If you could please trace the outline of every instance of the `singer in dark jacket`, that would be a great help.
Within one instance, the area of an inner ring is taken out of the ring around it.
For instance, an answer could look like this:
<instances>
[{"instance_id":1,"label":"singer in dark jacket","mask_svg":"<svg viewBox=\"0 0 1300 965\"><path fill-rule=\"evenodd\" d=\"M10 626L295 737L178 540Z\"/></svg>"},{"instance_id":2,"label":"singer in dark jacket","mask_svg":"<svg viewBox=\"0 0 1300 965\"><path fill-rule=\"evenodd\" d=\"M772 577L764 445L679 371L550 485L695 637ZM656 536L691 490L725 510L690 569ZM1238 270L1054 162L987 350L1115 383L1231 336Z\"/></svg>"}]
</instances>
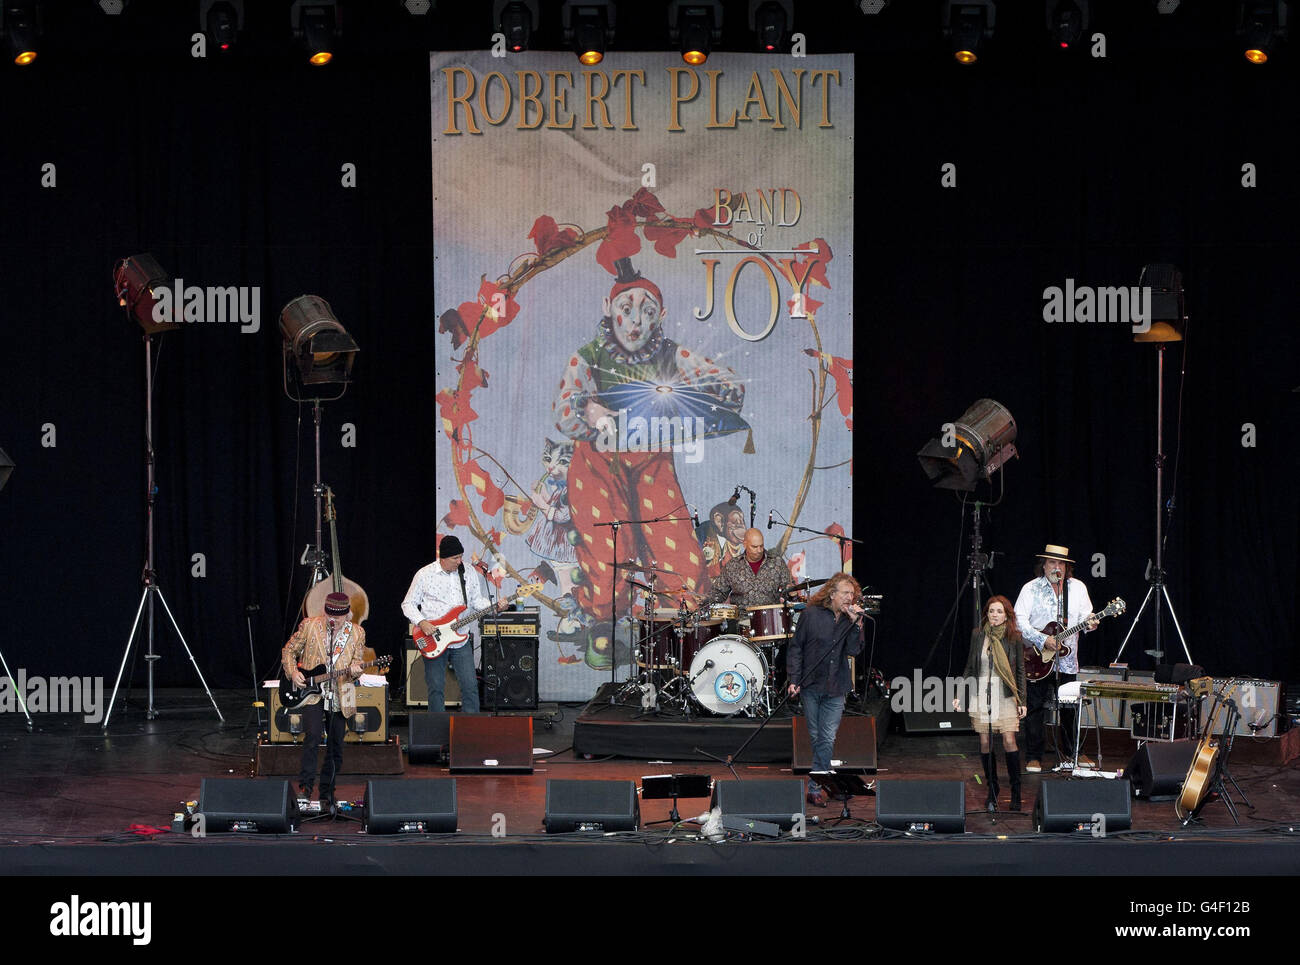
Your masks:
<instances>
[{"instance_id":1,"label":"singer in dark jacket","mask_svg":"<svg viewBox=\"0 0 1300 965\"><path fill-rule=\"evenodd\" d=\"M800 619L788 651L787 664L789 694L801 696L813 752L813 771L830 771L834 742L845 705L846 694L853 688L848 657L860 653L863 647L861 587L851 575L837 572L811 599ZM826 806L826 795L810 778L808 800L819 806Z\"/></svg>"}]
</instances>

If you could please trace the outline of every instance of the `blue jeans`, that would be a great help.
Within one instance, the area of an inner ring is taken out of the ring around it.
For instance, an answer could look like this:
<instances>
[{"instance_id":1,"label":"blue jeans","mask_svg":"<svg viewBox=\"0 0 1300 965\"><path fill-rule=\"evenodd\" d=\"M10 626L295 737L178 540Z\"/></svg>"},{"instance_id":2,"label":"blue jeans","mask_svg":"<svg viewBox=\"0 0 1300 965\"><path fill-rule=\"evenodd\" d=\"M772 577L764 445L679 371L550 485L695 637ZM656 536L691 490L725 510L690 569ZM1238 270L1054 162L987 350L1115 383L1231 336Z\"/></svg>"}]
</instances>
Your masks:
<instances>
[{"instance_id":1,"label":"blue jeans","mask_svg":"<svg viewBox=\"0 0 1300 965\"><path fill-rule=\"evenodd\" d=\"M462 646L450 648L437 658L423 661L429 700L429 712L441 712L445 710L445 683L448 661L460 687L463 712L478 713L480 709L479 695L473 653L473 639L469 638Z\"/></svg>"},{"instance_id":2,"label":"blue jeans","mask_svg":"<svg viewBox=\"0 0 1300 965\"><path fill-rule=\"evenodd\" d=\"M812 771L831 771L831 758L835 739L846 702L845 695L835 696L803 690L801 695L813 756ZM810 788L816 788L816 784L810 778Z\"/></svg>"}]
</instances>

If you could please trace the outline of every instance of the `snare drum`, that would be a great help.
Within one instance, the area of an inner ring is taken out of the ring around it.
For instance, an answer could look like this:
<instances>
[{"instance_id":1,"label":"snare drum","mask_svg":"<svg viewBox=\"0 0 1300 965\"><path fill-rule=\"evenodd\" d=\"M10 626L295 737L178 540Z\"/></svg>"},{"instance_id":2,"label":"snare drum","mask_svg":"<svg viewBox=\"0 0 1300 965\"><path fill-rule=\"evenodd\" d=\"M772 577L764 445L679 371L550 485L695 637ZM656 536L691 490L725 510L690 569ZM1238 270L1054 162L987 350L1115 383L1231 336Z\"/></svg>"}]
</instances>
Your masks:
<instances>
[{"instance_id":1,"label":"snare drum","mask_svg":"<svg viewBox=\"0 0 1300 965\"><path fill-rule=\"evenodd\" d=\"M750 623L749 638L753 642L782 640L792 637L793 629L792 614L785 603L747 607L746 610Z\"/></svg>"},{"instance_id":2,"label":"snare drum","mask_svg":"<svg viewBox=\"0 0 1300 965\"><path fill-rule=\"evenodd\" d=\"M737 635L722 635L713 640L699 650L690 666L690 679L692 692L700 705L716 714L727 716L742 712L750 712L757 707L767 681L767 662L761 651Z\"/></svg>"}]
</instances>

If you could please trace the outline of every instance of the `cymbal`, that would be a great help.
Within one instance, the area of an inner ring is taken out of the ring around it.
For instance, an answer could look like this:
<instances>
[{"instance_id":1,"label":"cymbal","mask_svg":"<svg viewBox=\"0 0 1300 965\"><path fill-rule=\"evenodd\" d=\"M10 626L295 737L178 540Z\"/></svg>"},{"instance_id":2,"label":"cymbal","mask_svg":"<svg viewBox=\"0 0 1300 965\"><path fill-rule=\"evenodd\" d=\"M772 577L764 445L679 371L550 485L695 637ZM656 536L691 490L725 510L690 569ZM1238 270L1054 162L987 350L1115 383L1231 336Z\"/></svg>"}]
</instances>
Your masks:
<instances>
[{"instance_id":1,"label":"cymbal","mask_svg":"<svg viewBox=\"0 0 1300 965\"><path fill-rule=\"evenodd\" d=\"M821 586L829 581L828 579L822 579L818 580L807 580L791 586L782 591L782 595L788 595Z\"/></svg>"},{"instance_id":2,"label":"cymbal","mask_svg":"<svg viewBox=\"0 0 1300 965\"><path fill-rule=\"evenodd\" d=\"M648 566L640 563L633 559L625 561L621 561L615 564L619 568L634 570L647 573L672 573L673 571L653 566Z\"/></svg>"}]
</instances>

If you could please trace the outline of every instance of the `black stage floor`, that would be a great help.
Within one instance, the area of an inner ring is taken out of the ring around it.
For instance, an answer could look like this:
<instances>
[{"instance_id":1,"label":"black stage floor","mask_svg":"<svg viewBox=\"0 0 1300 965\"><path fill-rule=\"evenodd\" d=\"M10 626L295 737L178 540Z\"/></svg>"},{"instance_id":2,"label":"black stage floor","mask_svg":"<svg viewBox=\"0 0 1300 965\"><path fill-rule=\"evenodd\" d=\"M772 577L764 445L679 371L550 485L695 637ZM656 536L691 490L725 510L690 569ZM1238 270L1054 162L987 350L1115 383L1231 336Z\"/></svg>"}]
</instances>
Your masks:
<instances>
[{"instance_id":1,"label":"black stage floor","mask_svg":"<svg viewBox=\"0 0 1300 965\"><path fill-rule=\"evenodd\" d=\"M853 799L853 820L833 826L838 809L809 807L808 836L799 840L705 843L691 824L603 836L542 834L548 779L634 780L650 774L703 773L717 779L791 778L788 720L769 725L785 756L740 762L732 773L719 764L657 754L591 760L573 749L576 724L611 727L613 718L590 707L545 705L535 716L535 773L456 775L460 830L455 835L383 838L361 834L358 825L341 821L312 824L291 835L212 835L200 840L168 829L182 801L195 799L204 777L251 777L257 750L245 693L218 692L227 723L220 724L202 692L164 691L158 694L159 719L146 721L137 695L128 711L116 713L108 733L72 717L41 715L28 735L18 714L0 715L0 747L7 777L0 795L0 873L57 875L424 874L511 875L745 874L950 875L1293 875L1300 871L1300 766L1282 762L1279 741L1238 741L1232 770L1251 802L1237 828L1220 802L1207 806L1200 826L1181 829L1170 803L1134 802L1132 830L1094 838L1033 833L1030 810L1046 775L1024 775L1024 812L986 814L977 740L973 735L910 736L882 733L877 779L963 780L966 791L966 834L917 837L882 831L875 823L875 798ZM695 722L696 737L732 752L744 722ZM366 753L349 751L350 768L339 782L339 798L360 801L364 793ZM406 764L404 779L448 777L446 767ZM668 817L670 801L643 801L642 825ZM1113 746L1107 737L1105 764L1122 764L1131 748ZM681 801L681 813L689 817L707 810L707 800ZM396 714L396 732L405 738L404 721ZM1000 802L1007 807L1006 773Z\"/></svg>"}]
</instances>

